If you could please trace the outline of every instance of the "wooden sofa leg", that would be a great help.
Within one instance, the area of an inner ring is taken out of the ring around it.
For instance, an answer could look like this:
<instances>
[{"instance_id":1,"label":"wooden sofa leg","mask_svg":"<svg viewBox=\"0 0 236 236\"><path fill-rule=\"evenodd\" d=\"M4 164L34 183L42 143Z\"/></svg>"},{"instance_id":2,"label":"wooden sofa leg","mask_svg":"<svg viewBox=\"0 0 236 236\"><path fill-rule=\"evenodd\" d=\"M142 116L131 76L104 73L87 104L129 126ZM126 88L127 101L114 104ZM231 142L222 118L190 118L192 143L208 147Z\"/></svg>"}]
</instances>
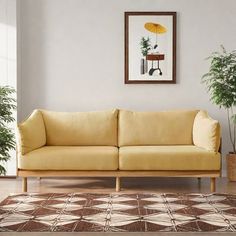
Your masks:
<instances>
[{"instance_id":1,"label":"wooden sofa leg","mask_svg":"<svg viewBox=\"0 0 236 236\"><path fill-rule=\"evenodd\" d=\"M116 192L119 192L120 190L120 177L116 177Z\"/></svg>"},{"instance_id":2,"label":"wooden sofa leg","mask_svg":"<svg viewBox=\"0 0 236 236\"><path fill-rule=\"evenodd\" d=\"M27 192L27 177L23 177L22 180L22 190L23 192Z\"/></svg>"},{"instance_id":3,"label":"wooden sofa leg","mask_svg":"<svg viewBox=\"0 0 236 236\"><path fill-rule=\"evenodd\" d=\"M215 177L211 177L210 182L210 188L211 192L215 192L216 190L216 178Z\"/></svg>"}]
</instances>

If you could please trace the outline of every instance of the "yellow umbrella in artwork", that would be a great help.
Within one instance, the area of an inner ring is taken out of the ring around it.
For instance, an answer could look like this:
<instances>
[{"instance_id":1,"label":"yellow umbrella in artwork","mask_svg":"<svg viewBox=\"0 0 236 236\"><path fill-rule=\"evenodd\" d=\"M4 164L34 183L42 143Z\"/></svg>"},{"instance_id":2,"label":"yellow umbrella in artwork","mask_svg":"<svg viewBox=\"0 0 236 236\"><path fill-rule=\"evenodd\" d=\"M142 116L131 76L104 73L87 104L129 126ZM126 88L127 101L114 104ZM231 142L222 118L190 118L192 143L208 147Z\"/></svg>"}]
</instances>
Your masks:
<instances>
[{"instance_id":1,"label":"yellow umbrella in artwork","mask_svg":"<svg viewBox=\"0 0 236 236\"><path fill-rule=\"evenodd\" d=\"M149 23L145 23L144 27L149 31L153 33L160 34L167 32L167 29L163 26L161 24L148 22Z\"/></svg>"},{"instance_id":2,"label":"yellow umbrella in artwork","mask_svg":"<svg viewBox=\"0 0 236 236\"><path fill-rule=\"evenodd\" d=\"M162 34L167 32L167 29L163 26L162 25L157 23L148 22L144 24L145 29L146 29L151 32L156 34L156 43L154 47L154 49L157 48L157 34Z\"/></svg>"}]
</instances>

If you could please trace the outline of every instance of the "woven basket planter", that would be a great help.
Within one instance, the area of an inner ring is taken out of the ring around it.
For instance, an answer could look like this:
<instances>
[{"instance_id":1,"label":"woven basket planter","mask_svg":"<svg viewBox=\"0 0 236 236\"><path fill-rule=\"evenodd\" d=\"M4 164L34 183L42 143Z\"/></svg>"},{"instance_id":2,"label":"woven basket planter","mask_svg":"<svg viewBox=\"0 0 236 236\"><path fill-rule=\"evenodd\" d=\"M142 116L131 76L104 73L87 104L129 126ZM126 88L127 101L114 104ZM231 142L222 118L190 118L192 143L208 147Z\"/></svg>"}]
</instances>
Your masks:
<instances>
[{"instance_id":1,"label":"woven basket planter","mask_svg":"<svg viewBox=\"0 0 236 236\"><path fill-rule=\"evenodd\" d=\"M227 172L228 180L231 181L236 181L236 154L231 153L226 155L227 165Z\"/></svg>"}]
</instances>

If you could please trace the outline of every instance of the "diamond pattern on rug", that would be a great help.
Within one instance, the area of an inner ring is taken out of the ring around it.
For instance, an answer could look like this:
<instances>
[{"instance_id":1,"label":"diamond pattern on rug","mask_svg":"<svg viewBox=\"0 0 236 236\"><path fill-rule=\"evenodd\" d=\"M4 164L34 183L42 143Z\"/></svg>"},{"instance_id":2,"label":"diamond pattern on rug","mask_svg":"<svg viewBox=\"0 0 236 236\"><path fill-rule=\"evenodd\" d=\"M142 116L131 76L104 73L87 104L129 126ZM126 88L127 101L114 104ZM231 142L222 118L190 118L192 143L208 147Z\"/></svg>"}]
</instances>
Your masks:
<instances>
[{"instance_id":1,"label":"diamond pattern on rug","mask_svg":"<svg viewBox=\"0 0 236 236\"><path fill-rule=\"evenodd\" d=\"M236 232L236 195L218 194L116 194L105 194L73 193L68 194L60 193L32 193L30 194L20 194L10 196L0 203L0 232Z\"/></svg>"}]
</instances>

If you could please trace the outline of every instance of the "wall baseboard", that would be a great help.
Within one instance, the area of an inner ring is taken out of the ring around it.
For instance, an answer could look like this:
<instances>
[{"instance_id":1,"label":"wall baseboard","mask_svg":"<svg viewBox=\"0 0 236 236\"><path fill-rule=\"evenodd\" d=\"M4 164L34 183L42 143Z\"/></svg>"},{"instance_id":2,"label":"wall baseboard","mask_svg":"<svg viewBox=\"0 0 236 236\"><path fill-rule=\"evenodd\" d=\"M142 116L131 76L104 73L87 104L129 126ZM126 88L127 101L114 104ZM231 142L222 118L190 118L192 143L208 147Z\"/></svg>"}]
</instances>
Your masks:
<instances>
[{"instance_id":1,"label":"wall baseboard","mask_svg":"<svg viewBox=\"0 0 236 236\"><path fill-rule=\"evenodd\" d=\"M8 175L4 176L0 176L0 180L1 178L10 179L16 179L18 177L15 175Z\"/></svg>"}]
</instances>

